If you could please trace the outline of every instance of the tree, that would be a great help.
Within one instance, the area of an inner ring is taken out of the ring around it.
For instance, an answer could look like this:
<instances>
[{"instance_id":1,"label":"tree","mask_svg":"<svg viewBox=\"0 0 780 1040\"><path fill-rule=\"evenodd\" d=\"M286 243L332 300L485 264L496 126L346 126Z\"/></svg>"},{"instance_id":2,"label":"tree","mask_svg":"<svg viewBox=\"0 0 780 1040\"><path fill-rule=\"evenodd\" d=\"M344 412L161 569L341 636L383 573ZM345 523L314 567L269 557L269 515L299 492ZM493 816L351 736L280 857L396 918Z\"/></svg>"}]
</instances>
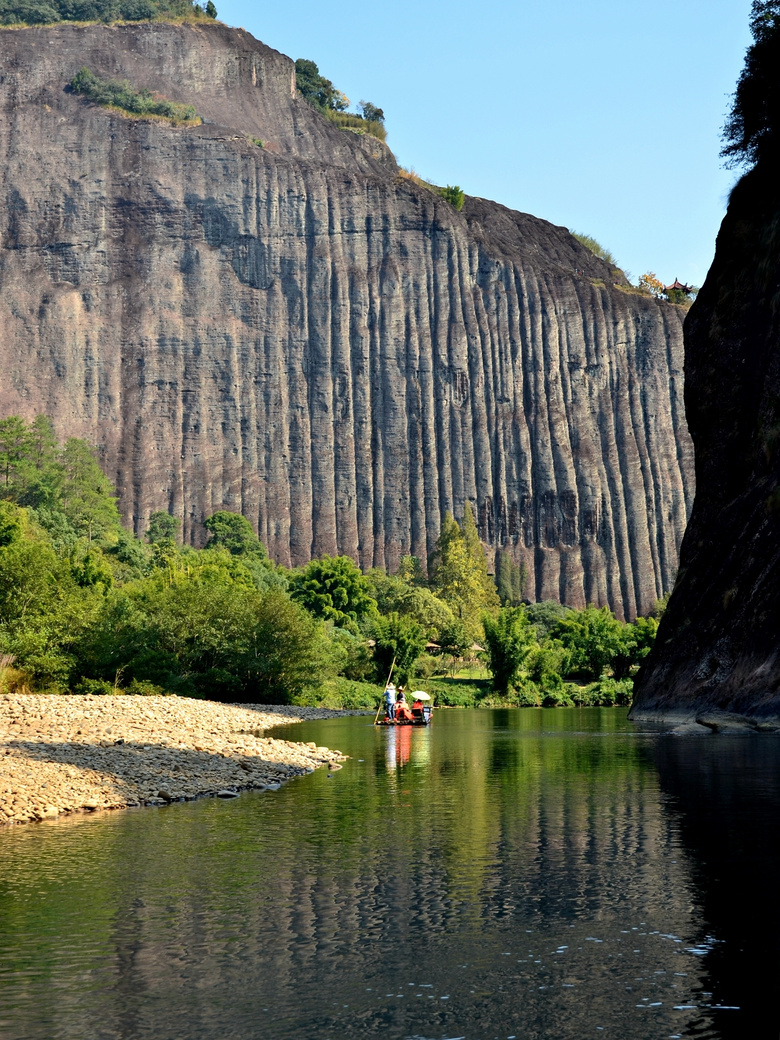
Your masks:
<instances>
[{"instance_id":1,"label":"tree","mask_svg":"<svg viewBox=\"0 0 780 1040\"><path fill-rule=\"evenodd\" d=\"M240 514L227 511L217 511L204 521L204 525L211 535L205 549L224 548L233 555L255 554L265 558L267 554L264 546L257 536L251 522Z\"/></svg>"},{"instance_id":2,"label":"tree","mask_svg":"<svg viewBox=\"0 0 780 1040\"><path fill-rule=\"evenodd\" d=\"M577 612L573 612L559 623L557 635L563 646L571 651L571 669L573 673L584 678L599 679L611 665L624 646L624 625L618 621L607 607L599 609L591 606Z\"/></svg>"},{"instance_id":3,"label":"tree","mask_svg":"<svg viewBox=\"0 0 780 1040\"><path fill-rule=\"evenodd\" d=\"M295 63L297 89L312 106L320 110L344 111L349 107L350 101L343 93L337 90L331 81L321 75L316 63L307 59L297 59Z\"/></svg>"},{"instance_id":4,"label":"tree","mask_svg":"<svg viewBox=\"0 0 780 1040\"><path fill-rule=\"evenodd\" d=\"M361 100L359 105L363 118L369 121L377 122L384 125L385 117L383 110L369 102Z\"/></svg>"},{"instance_id":5,"label":"tree","mask_svg":"<svg viewBox=\"0 0 780 1040\"><path fill-rule=\"evenodd\" d=\"M308 610L313 616L332 621L338 626L356 631L359 624L365 617L376 610L376 602L370 594L369 584L352 559L346 556L332 557L326 555L322 559L312 561L289 579L291 597Z\"/></svg>"},{"instance_id":6,"label":"tree","mask_svg":"<svg viewBox=\"0 0 780 1040\"><path fill-rule=\"evenodd\" d=\"M499 550L496 554L496 587L501 605L519 605L523 598L527 581L527 571L524 564L518 565L509 553Z\"/></svg>"},{"instance_id":7,"label":"tree","mask_svg":"<svg viewBox=\"0 0 780 1040\"><path fill-rule=\"evenodd\" d=\"M389 675L391 667L395 661L394 674L400 683L407 684L413 676L415 663L424 650L426 642L425 634L421 626L411 618L400 616L397 612L393 612L386 617L377 617L370 628L375 641L374 654L377 682L384 683Z\"/></svg>"},{"instance_id":8,"label":"tree","mask_svg":"<svg viewBox=\"0 0 780 1040\"><path fill-rule=\"evenodd\" d=\"M94 449L84 441L69 437L61 454L61 459L64 471L62 489L62 511L78 533L86 537L90 542L95 538L102 539L111 534L115 536L121 525L112 485L99 466Z\"/></svg>"},{"instance_id":9,"label":"tree","mask_svg":"<svg viewBox=\"0 0 780 1040\"><path fill-rule=\"evenodd\" d=\"M438 189L438 194L446 201L457 211L461 211L465 202L465 194L459 186L455 185L448 185Z\"/></svg>"},{"instance_id":10,"label":"tree","mask_svg":"<svg viewBox=\"0 0 780 1040\"><path fill-rule=\"evenodd\" d=\"M208 0L205 8L205 12L207 16L213 19L217 19L217 9L215 5L212 0Z\"/></svg>"},{"instance_id":11,"label":"tree","mask_svg":"<svg viewBox=\"0 0 780 1040\"><path fill-rule=\"evenodd\" d=\"M535 630L528 620L524 607L502 607L496 618L486 613L483 618L484 636L489 669L493 677L493 687L498 696L506 696L510 686L516 677L520 668L536 646Z\"/></svg>"},{"instance_id":12,"label":"tree","mask_svg":"<svg viewBox=\"0 0 780 1040\"><path fill-rule=\"evenodd\" d=\"M732 109L724 127L724 146L721 153L725 158L728 166L747 164L753 167L761 158L776 162L780 157L780 77L777 72L780 62L780 0L754 0L751 11L750 28L754 41L747 51L744 64L733 98Z\"/></svg>"},{"instance_id":13,"label":"tree","mask_svg":"<svg viewBox=\"0 0 780 1040\"><path fill-rule=\"evenodd\" d=\"M499 603L495 585L488 574L485 555L478 537L471 507L467 503L462 530L449 512L445 516L441 531L429 565L430 582L432 589L450 608L455 616L464 623L474 639L480 635L480 618L483 611L496 609Z\"/></svg>"},{"instance_id":14,"label":"tree","mask_svg":"<svg viewBox=\"0 0 780 1040\"><path fill-rule=\"evenodd\" d=\"M30 437L27 425L24 420L17 416L12 416L0 421L0 471L5 492L7 495L17 475L20 466L27 456L30 446Z\"/></svg>"},{"instance_id":15,"label":"tree","mask_svg":"<svg viewBox=\"0 0 780 1040\"><path fill-rule=\"evenodd\" d=\"M638 287L656 298L660 299L665 297L665 288L663 284L654 272L648 271L639 278Z\"/></svg>"},{"instance_id":16,"label":"tree","mask_svg":"<svg viewBox=\"0 0 780 1040\"><path fill-rule=\"evenodd\" d=\"M180 519L171 515L167 512L161 511L155 511L150 516L146 537L149 543L153 545L158 542L165 540L177 541L182 524Z\"/></svg>"}]
</instances>

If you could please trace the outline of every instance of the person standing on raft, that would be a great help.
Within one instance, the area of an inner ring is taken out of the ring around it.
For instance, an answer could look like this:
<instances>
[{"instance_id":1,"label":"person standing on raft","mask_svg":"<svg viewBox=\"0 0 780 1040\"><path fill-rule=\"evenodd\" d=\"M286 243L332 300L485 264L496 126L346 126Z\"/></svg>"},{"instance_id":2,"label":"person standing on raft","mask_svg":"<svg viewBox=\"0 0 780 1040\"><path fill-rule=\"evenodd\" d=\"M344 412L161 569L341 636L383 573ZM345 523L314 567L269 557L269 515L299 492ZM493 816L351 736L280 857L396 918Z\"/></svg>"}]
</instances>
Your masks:
<instances>
[{"instance_id":1,"label":"person standing on raft","mask_svg":"<svg viewBox=\"0 0 780 1040\"><path fill-rule=\"evenodd\" d=\"M387 685L385 690L386 716L390 721L393 721L395 717L396 695L396 686L390 681Z\"/></svg>"}]
</instances>

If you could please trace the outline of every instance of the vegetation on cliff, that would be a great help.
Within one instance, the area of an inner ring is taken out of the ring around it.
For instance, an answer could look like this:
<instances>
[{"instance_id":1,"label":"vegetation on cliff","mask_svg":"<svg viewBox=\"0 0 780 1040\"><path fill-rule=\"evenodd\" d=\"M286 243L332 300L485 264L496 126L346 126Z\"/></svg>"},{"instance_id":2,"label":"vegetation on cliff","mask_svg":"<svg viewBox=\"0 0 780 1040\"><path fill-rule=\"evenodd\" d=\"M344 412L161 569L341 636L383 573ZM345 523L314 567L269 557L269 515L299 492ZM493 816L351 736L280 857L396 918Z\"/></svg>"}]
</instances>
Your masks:
<instances>
[{"instance_id":1,"label":"vegetation on cliff","mask_svg":"<svg viewBox=\"0 0 780 1040\"><path fill-rule=\"evenodd\" d=\"M295 63L297 89L309 104L340 128L360 134L368 134L385 142L387 134L384 123L385 118L383 110L370 102L360 101L360 113L351 113L347 111L351 103L349 98L335 87L332 81L321 75L316 63L307 59L297 59Z\"/></svg>"},{"instance_id":2,"label":"vegetation on cliff","mask_svg":"<svg viewBox=\"0 0 780 1040\"><path fill-rule=\"evenodd\" d=\"M780 65L780 0L753 0L750 27L754 42L747 51L743 68L733 98L732 110L724 128L725 143L722 153L729 165L747 164L752 166L762 159L776 162L780 156L780 77L777 72Z\"/></svg>"},{"instance_id":3,"label":"vegetation on cliff","mask_svg":"<svg viewBox=\"0 0 780 1040\"><path fill-rule=\"evenodd\" d=\"M145 88L135 89L128 80L102 80L83 66L68 86L73 92L84 96L95 103L118 111L124 114L144 118L157 117L179 124L192 124L197 125L200 121L194 106L176 103Z\"/></svg>"},{"instance_id":4,"label":"vegetation on cliff","mask_svg":"<svg viewBox=\"0 0 780 1040\"><path fill-rule=\"evenodd\" d=\"M469 507L461 525L448 513L425 576L418 560L406 556L396 575L374 570L363 575L349 557L324 557L292 572L273 564L246 517L220 510L205 520L208 542L200 552L178 542L180 521L161 510L150 516L145 541L133 537L121 525L113 490L89 444L74 438L58 445L49 421L41 415L29 424L15 416L0 422L0 673L0 684L50 691L173 693L232 701L323 702L353 707L374 705L393 660L398 680L408 682L421 675L443 703L573 704L629 702L632 674L652 642L656 621L648 618L624 626L607 609L576 611L553 604L499 606L499 599ZM481 653L477 638L486 641L485 661L493 678L465 684L454 676L464 660ZM518 594L517 575L504 565L505 593Z\"/></svg>"},{"instance_id":5,"label":"vegetation on cliff","mask_svg":"<svg viewBox=\"0 0 780 1040\"><path fill-rule=\"evenodd\" d=\"M51 24L63 21L89 22L140 21L156 19L216 18L217 10L212 0L202 6L192 0L0 0L0 25L24 25Z\"/></svg>"}]
</instances>

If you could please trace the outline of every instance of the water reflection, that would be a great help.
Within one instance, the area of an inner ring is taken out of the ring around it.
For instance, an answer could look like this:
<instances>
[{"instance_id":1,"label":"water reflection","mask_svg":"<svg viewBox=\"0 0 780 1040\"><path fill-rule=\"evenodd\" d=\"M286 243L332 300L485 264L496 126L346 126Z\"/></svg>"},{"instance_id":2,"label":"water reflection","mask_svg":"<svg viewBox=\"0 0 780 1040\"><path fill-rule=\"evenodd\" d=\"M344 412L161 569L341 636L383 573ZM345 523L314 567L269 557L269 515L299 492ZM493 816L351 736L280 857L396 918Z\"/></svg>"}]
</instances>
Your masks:
<instances>
[{"instance_id":1,"label":"water reflection","mask_svg":"<svg viewBox=\"0 0 780 1040\"><path fill-rule=\"evenodd\" d=\"M704 971L704 989L718 1035L727 1040L746 1037L776 1040L780 1033L780 1015L774 995L780 959L780 890L777 883L777 859L780 846L780 738L771 734L709 738L661 737L655 746L654 758L670 812L678 819L682 844L690 853L692 883L705 925L695 947ZM697 1036L701 1027L697 1020L689 1032Z\"/></svg>"},{"instance_id":2,"label":"water reflection","mask_svg":"<svg viewBox=\"0 0 780 1040\"><path fill-rule=\"evenodd\" d=\"M744 983L731 977L762 910L730 910L728 896L748 885L772 923L778 897L771 897L770 853L758 838L774 836L780 779L772 755L755 758L753 742L723 767L720 740L687 742L638 733L616 711L441 712L431 729L373 728L361 718L290 728L289 735L341 747L353 757L339 773L318 772L273 793L0 832L0 1036L16 1039L93 1038L358 1038L377 1031L388 1037L540 1037L573 1040L602 1034L625 1038L736 1035L714 1003L746 1000L749 973L768 985L777 950L774 937L747 955Z\"/></svg>"}]
</instances>

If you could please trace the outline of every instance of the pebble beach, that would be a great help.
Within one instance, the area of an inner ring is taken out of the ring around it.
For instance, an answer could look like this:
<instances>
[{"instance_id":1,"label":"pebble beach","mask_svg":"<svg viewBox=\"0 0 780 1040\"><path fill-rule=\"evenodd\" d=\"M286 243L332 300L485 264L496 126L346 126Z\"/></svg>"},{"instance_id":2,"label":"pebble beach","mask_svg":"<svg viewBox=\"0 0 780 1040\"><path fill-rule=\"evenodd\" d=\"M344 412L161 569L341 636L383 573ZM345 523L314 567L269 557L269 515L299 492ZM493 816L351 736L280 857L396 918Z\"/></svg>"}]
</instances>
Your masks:
<instances>
[{"instance_id":1,"label":"pebble beach","mask_svg":"<svg viewBox=\"0 0 780 1040\"><path fill-rule=\"evenodd\" d=\"M247 705L238 706L176 697L5 695L0 696L0 826L60 818L66 814L155 805L207 796L235 797L241 790L276 790L284 782L320 767L339 768L344 756L337 750L265 736L266 729L301 721L363 713L291 706Z\"/></svg>"}]
</instances>

